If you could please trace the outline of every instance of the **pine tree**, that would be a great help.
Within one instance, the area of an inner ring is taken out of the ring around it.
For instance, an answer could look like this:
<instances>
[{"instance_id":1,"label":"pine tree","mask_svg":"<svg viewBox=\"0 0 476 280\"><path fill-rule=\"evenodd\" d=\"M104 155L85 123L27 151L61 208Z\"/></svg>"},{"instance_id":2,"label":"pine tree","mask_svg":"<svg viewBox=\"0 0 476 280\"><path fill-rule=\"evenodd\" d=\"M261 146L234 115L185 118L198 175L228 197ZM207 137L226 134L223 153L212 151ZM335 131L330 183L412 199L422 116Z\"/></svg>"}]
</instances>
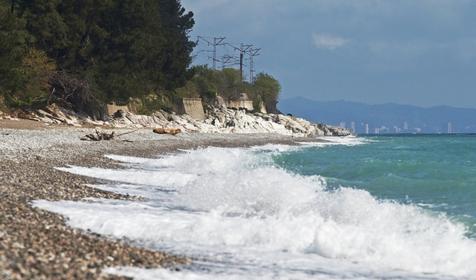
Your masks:
<instances>
[{"instance_id":1,"label":"pine tree","mask_svg":"<svg viewBox=\"0 0 476 280\"><path fill-rule=\"evenodd\" d=\"M2 16L0 29L4 32L1 36L0 59L4 82L0 86L4 88L14 86L21 87L23 82L9 77L21 64L29 50L46 53L45 61L52 59L58 70L66 73L73 78L87 81L93 93L104 101L117 100L127 100L131 97L142 97L150 94L173 93L175 89L186 84L189 77L188 68L191 62L191 55L194 45L188 35L194 24L193 13L185 11L179 0L18 0L12 1L0 0ZM22 39L25 44L12 43ZM13 84L8 86L7 80Z\"/></svg>"},{"instance_id":2,"label":"pine tree","mask_svg":"<svg viewBox=\"0 0 476 280\"><path fill-rule=\"evenodd\" d=\"M189 40L188 33L193 26L193 14L185 11L178 0L58 0L17 0L19 14L26 19L28 30L36 40L35 46L44 51L57 62L59 68L87 79L108 99L126 99L132 96L140 96L161 90L171 90L186 83L187 69L191 62L190 55L195 44Z\"/></svg>"},{"instance_id":3,"label":"pine tree","mask_svg":"<svg viewBox=\"0 0 476 280\"><path fill-rule=\"evenodd\" d=\"M21 64L23 56L27 53L28 48L28 44L31 38L25 28L25 23L23 20L19 19L11 12L11 8L3 0L0 3L0 94L12 94L24 87L26 82L24 78L21 74Z\"/></svg>"}]
</instances>

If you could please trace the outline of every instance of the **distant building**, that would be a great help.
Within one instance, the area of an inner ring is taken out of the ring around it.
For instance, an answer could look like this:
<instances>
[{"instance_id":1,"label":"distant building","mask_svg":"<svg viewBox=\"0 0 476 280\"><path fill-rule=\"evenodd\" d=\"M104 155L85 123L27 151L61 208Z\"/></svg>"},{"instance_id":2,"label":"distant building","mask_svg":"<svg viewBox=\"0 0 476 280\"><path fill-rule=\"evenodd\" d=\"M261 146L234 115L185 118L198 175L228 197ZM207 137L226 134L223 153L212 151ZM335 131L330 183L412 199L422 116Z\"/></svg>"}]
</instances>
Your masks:
<instances>
[{"instance_id":1,"label":"distant building","mask_svg":"<svg viewBox=\"0 0 476 280\"><path fill-rule=\"evenodd\" d=\"M447 128L447 132L448 134L452 134L453 132L452 123L450 122L448 122Z\"/></svg>"},{"instance_id":2,"label":"distant building","mask_svg":"<svg viewBox=\"0 0 476 280\"><path fill-rule=\"evenodd\" d=\"M365 134L369 134L369 125L367 122L365 125Z\"/></svg>"},{"instance_id":3,"label":"distant building","mask_svg":"<svg viewBox=\"0 0 476 280\"><path fill-rule=\"evenodd\" d=\"M346 122L340 122L339 127L344 128L346 128Z\"/></svg>"},{"instance_id":4,"label":"distant building","mask_svg":"<svg viewBox=\"0 0 476 280\"><path fill-rule=\"evenodd\" d=\"M375 128L374 130L374 134L380 134L380 128Z\"/></svg>"},{"instance_id":5,"label":"distant building","mask_svg":"<svg viewBox=\"0 0 476 280\"><path fill-rule=\"evenodd\" d=\"M353 120L351 123L351 132L355 134L356 132L355 122Z\"/></svg>"},{"instance_id":6,"label":"distant building","mask_svg":"<svg viewBox=\"0 0 476 280\"><path fill-rule=\"evenodd\" d=\"M408 130L408 123L405 121L403 125L403 129L406 130Z\"/></svg>"}]
</instances>

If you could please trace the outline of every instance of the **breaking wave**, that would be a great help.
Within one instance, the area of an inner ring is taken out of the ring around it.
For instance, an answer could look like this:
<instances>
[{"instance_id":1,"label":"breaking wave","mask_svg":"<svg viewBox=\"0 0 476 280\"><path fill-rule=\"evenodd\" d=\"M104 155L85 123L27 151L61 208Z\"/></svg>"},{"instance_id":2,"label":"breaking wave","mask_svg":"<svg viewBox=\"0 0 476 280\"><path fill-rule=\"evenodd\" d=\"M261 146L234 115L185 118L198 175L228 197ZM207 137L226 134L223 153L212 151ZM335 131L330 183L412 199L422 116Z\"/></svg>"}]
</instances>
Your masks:
<instances>
[{"instance_id":1,"label":"breaking wave","mask_svg":"<svg viewBox=\"0 0 476 280\"><path fill-rule=\"evenodd\" d=\"M124 169L108 169L71 166L60 170L115 182L97 186L104 190L143 196L145 201L96 200L77 202L65 201L59 202L35 201L35 206L65 215L72 226L119 238L125 237L147 247L191 256L202 260L180 272L164 270L144 270L133 268L115 268L108 271L144 279L207 279L211 278L224 279L275 279L304 278L323 279L367 278L470 279L476 275L476 242L466 237L466 227L442 214L425 210L415 205L403 205L395 202L378 200L365 191L346 187L331 190L327 189L325 178L318 176L303 176L292 173L275 165L273 158L274 152L293 152L282 146L269 146L258 148L208 148L183 152L155 159L108 155L109 158L123 163Z\"/></svg>"}]
</instances>

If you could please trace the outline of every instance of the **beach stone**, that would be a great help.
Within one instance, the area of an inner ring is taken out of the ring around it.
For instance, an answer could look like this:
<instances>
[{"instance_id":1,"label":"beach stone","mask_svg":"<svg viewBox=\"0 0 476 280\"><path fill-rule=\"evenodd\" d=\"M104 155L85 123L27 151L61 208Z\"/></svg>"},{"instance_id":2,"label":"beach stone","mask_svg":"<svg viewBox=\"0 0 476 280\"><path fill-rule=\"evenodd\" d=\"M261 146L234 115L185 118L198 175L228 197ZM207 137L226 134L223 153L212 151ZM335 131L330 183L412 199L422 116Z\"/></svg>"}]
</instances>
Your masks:
<instances>
[{"instance_id":1,"label":"beach stone","mask_svg":"<svg viewBox=\"0 0 476 280\"><path fill-rule=\"evenodd\" d=\"M226 135L220 134L196 134L171 136L154 134L150 129L142 129L132 134L128 134L126 139L135 140L133 145L120 141L94 142L79 141L80 136L94 132L94 129L69 127L9 129L0 128L0 279L84 279L119 278L101 274L104 268L114 266L134 266L154 268L166 266L171 267L189 262L188 258L179 257L135 247L126 240L111 239L88 232L69 227L66 220L61 216L33 207L32 202L36 200L69 200L76 201L89 198L124 199L132 200L141 198L120 195L99 190L88 185L99 182L93 179L62 172L54 168L70 165L110 168L120 168L119 164L104 157L103 154L117 154L143 157L176 151L178 148L191 149L206 146L250 146L271 143L292 145L297 140L302 141L306 140L275 134ZM121 133L128 130L115 129L105 131ZM265 125L270 123L264 122L256 124Z\"/></svg>"},{"instance_id":2,"label":"beach stone","mask_svg":"<svg viewBox=\"0 0 476 280\"><path fill-rule=\"evenodd\" d=\"M87 164L89 156L73 155L76 149L66 146L60 149L63 156L52 154L47 157L32 156L38 160L30 161L30 154L18 150L16 159L10 160L3 158L0 162L0 234L0 279L98 279L102 273L102 268L123 265L158 267L165 265L185 263L186 259L166 255L162 253L134 247L121 240L112 240L68 227L62 217L55 214L32 207L31 202L38 199L57 200L76 200L89 197L119 199L126 198L119 195L96 190L86 185L90 180L55 170L54 167L62 165L64 160L81 164ZM98 158L90 159L97 164L104 161L98 153ZM52 132L44 131L45 136Z\"/></svg>"},{"instance_id":3,"label":"beach stone","mask_svg":"<svg viewBox=\"0 0 476 280\"><path fill-rule=\"evenodd\" d=\"M322 124L312 123L304 119L289 115L277 114L268 114L257 112L252 112L242 109L231 109L224 106L206 106L206 114L204 120L197 120L185 114L179 115L161 110L154 112L151 116L135 114L130 112L119 111L111 118L109 117L105 120L93 120L88 117L60 107L55 104L51 104L45 108L31 112L19 111L15 114L20 118L27 119L44 123L50 125L83 126L103 126L115 128L154 128L158 127L179 128L185 133L223 133L227 134L231 133L248 134L265 133L299 137L332 136L346 136L352 134L349 130L342 128Z\"/></svg>"}]
</instances>

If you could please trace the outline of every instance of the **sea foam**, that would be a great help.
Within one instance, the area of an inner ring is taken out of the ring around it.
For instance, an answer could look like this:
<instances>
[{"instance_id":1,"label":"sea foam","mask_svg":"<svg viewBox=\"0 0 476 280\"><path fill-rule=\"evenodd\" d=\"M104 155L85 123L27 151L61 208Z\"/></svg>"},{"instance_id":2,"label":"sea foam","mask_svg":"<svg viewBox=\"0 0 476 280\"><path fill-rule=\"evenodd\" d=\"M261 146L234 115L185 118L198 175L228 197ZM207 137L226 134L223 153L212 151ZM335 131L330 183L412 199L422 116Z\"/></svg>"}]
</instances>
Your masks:
<instances>
[{"instance_id":1,"label":"sea foam","mask_svg":"<svg viewBox=\"0 0 476 280\"><path fill-rule=\"evenodd\" d=\"M280 146L276 149L269 146L261 149L225 148L208 148L188 151L153 159L108 155L112 159L123 162L125 168L117 170L71 166L60 170L117 182L97 187L107 190L144 196L144 201L127 201L107 200L74 202L66 201L59 202L35 201L34 206L65 215L72 226L119 238L126 237L144 246L199 258L204 260L177 273L166 270L143 270L135 268L112 268L107 271L143 279L285 279L408 278L431 279L472 279L476 273L476 242L466 237L466 230L463 225L452 221L444 215L422 209L417 206L378 200L365 191L344 187L334 190L327 190L325 178L318 176L304 176L292 173L275 165L272 157L275 152L293 152Z\"/></svg>"}]
</instances>

